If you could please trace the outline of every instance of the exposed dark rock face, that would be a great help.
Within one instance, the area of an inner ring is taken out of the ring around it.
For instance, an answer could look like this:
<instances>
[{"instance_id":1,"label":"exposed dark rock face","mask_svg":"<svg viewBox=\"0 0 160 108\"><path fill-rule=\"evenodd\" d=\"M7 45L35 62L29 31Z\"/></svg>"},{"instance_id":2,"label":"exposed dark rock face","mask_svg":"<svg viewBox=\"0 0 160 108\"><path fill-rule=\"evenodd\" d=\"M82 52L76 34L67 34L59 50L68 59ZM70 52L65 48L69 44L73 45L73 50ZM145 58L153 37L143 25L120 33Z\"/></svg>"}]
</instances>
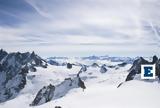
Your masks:
<instances>
[{"instance_id":1,"label":"exposed dark rock face","mask_svg":"<svg viewBox=\"0 0 160 108\"><path fill-rule=\"evenodd\" d=\"M63 96L71 89L81 87L83 89L85 89L86 88L84 83L78 75L77 77L70 79L72 78L66 78L63 82L56 86L55 92L54 99L56 99Z\"/></svg>"},{"instance_id":2,"label":"exposed dark rock face","mask_svg":"<svg viewBox=\"0 0 160 108\"><path fill-rule=\"evenodd\" d=\"M160 82L160 73L158 76Z\"/></svg>"},{"instance_id":3,"label":"exposed dark rock face","mask_svg":"<svg viewBox=\"0 0 160 108\"><path fill-rule=\"evenodd\" d=\"M130 71L134 70L137 74L141 73L141 65L144 64L149 64L149 62L142 57L140 57L140 58L134 61L133 65L130 69L129 71Z\"/></svg>"},{"instance_id":4,"label":"exposed dark rock face","mask_svg":"<svg viewBox=\"0 0 160 108\"><path fill-rule=\"evenodd\" d=\"M136 74L136 71L132 70L132 72L131 70L127 76L126 80L124 81L128 81L133 80Z\"/></svg>"},{"instance_id":5,"label":"exposed dark rock face","mask_svg":"<svg viewBox=\"0 0 160 108\"><path fill-rule=\"evenodd\" d=\"M81 72L86 72L87 70L87 66L85 65L81 65L81 68L77 75L79 76L79 74L83 73Z\"/></svg>"},{"instance_id":6,"label":"exposed dark rock face","mask_svg":"<svg viewBox=\"0 0 160 108\"><path fill-rule=\"evenodd\" d=\"M67 63L67 68L70 69L72 68L72 64L71 63Z\"/></svg>"},{"instance_id":7,"label":"exposed dark rock face","mask_svg":"<svg viewBox=\"0 0 160 108\"><path fill-rule=\"evenodd\" d=\"M2 49L0 51L0 62L8 53Z\"/></svg>"},{"instance_id":8,"label":"exposed dark rock face","mask_svg":"<svg viewBox=\"0 0 160 108\"><path fill-rule=\"evenodd\" d=\"M31 63L31 66L39 66L45 68L47 68L47 62L38 56L33 52L29 55L31 56L28 58L28 62Z\"/></svg>"},{"instance_id":9,"label":"exposed dark rock face","mask_svg":"<svg viewBox=\"0 0 160 108\"><path fill-rule=\"evenodd\" d=\"M82 89L86 89L86 87L84 83L80 78L79 76L78 81L78 86L82 88Z\"/></svg>"},{"instance_id":10,"label":"exposed dark rock face","mask_svg":"<svg viewBox=\"0 0 160 108\"><path fill-rule=\"evenodd\" d=\"M80 69L84 72L88 71L87 70L87 66L85 65L81 65L82 68Z\"/></svg>"},{"instance_id":11,"label":"exposed dark rock face","mask_svg":"<svg viewBox=\"0 0 160 108\"><path fill-rule=\"evenodd\" d=\"M156 63L158 61L158 57L154 55L153 58L152 64Z\"/></svg>"},{"instance_id":12,"label":"exposed dark rock face","mask_svg":"<svg viewBox=\"0 0 160 108\"><path fill-rule=\"evenodd\" d=\"M107 71L107 67L106 69L105 65L102 65L100 69L101 74L102 73L106 73Z\"/></svg>"},{"instance_id":13,"label":"exposed dark rock face","mask_svg":"<svg viewBox=\"0 0 160 108\"><path fill-rule=\"evenodd\" d=\"M124 82L120 83L117 87L118 89L123 83Z\"/></svg>"},{"instance_id":14,"label":"exposed dark rock face","mask_svg":"<svg viewBox=\"0 0 160 108\"><path fill-rule=\"evenodd\" d=\"M77 77L76 77L72 79L71 78L67 78L61 83L55 86L51 85L50 85L46 87L46 86L44 87L39 91L31 105L32 106L40 105L49 101L52 99L54 100L62 97L67 94L68 91L74 88L76 88L80 87L84 89L86 88L84 83L80 78L78 75Z\"/></svg>"},{"instance_id":15,"label":"exposed dark rock face","mask_svg":"<svg viewBox=\"0 0 160 108\"><path fill-rule=\"evenodd\" d=\"M94 63L90 66L97 68L95 67L99 67L100 66L96 63Z\"/></svg>"},{"instance_id":16,"label":"exposed dark rock face","mask_svg":"<svg viewBox=\"0 0 160 108\"><path fill-rule=\"evenodd\" d=\"M63 108L60 106L55 106L55 108Z\"/></svg>"},{"instance_id":17,"label":"exposed dark rock face","mask_svg":"<svg viewBox=\"0 0 160 108\"><path fill-rule=\"evenodd\" d=\"M26 84L26 76L31 66L32 67L39 66L44 67L46 66L45 61L38 56L34 54L34 51L31 55L29 52L25 53L19 53L21 52L13 53L9 53L9 54L2 50L0 50L1 59L0 64L0 102L4 102L15 97L19 93L21 89L23 89Z\"/></svg>"},{"instance_id":18,"label":"exposed dark rock face","mask_svg":"<svg viewBox=\"0 0 160 108\"><path fill-rule=\"evenodd\" d=\"M140 59L135 60L132 66L129 70L129 73L126 79L126 81L133 80L135 75L138 74L142 73L141 72L141 65L144 64L148 64L149 62L142 57L138 58Z\"/></svg>"},{"instance_id":19,"label":"exposed dark rock face","mask_svg":"<svg viewBox=\"0 0 160 108\"><path fill-rule=\"evenodd\" d=\"M160 67L159 63L160 65L160 60L158 60L158 57L154 56L153 55L153 59L152 62L148 62L148 61L141 57L139 59L135 60L132 66L129 70L129 73L126 79L126 81L133 80L135 75L138 74L142 73L141 72L141 65L144 64L155 64L156 66L156 76L159 76L160 74Z\"/></svg>"},{"instance_id":20,"label":"exposed dark rock face","mask_svg":"<svg viewBox=\"0 0 160 108\"><path fill-rule=\"evenodd\" d=\"M52 60L48 60L47 62L52 65L59 66L60 64L56 61Z\"/></svg>"},{"instance_id":21,"label":"exposed dark rock face","mask_svg":"<svg viewBox=\"0 0 160 108\"><path fill-rule=\"evenodd\" d=\"M115 68L117 66L109 65L111 66L106 66L109 68Z\"/></svg>"},{"instance_id":22,"label":"exposed dark rock face","mask_svg":"<svg viewBox=\"0 0 160 108\"><path fill-rule=\"evenodd\" d=\"M54 88L54 86L50 84L49 86L45 86L39 91L34 100L32 103L31 105L30 103L31 106L40 105L42 104L50 101L54 95L55 86Z\"/></svg>"},{"instance_id":23,"label":"exposed dark rock face","mask_svg":"<svg viewBox=\"0 0 160 108\"><path fill-rule=\"evenodd\" d=\"M160 81L160 58L158 61L158 58L154 57L152 63L156 65L156 74L158 77Z\"/></svg>"},{"instance_id":24,"label":"exposed dark rock face","mask_svg":"<svg viewBox=\"0 0 160 108\"><path fill-rule=\"evenodd\" d=\"M118 64L119 67L123 67L127 65L128 64L124 62L120 64Z\"/></svg>"}]
</instances>

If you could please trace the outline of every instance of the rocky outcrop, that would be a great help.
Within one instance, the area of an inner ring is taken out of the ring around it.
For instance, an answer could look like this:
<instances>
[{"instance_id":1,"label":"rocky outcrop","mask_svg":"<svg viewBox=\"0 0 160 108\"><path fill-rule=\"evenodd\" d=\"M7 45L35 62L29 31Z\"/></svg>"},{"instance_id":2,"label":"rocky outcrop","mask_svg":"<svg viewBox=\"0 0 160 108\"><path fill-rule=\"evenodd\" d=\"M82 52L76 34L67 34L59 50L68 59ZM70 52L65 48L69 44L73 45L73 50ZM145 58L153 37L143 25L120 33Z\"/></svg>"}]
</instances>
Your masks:
<instances>
[{"instance_id":1,"label":"rocky outcrop","mask_svg":"<svg viewBox=\"0 0 160 108\"><path fill-rule=\"evenodd\" d=\"M70 69L72 68L72 64L71 63L67 63L67 68Z\"/></svg>"},{"instance_id":2,"label":"rocky outcrop","mask_svg":"<svg viewBox=\"0 0 160 108\"><path fill-rule=\"evenodd\" d=\"M46 86L44 87L39 91L31 105L32 106L40 105L49 101L52 99L54 100L62 97L67 94L68 91L74 88L82 87L80 88L84 89L86 88L84 83L78 75L77 77L76 77L72 79L71 78L67 78L61 83L55 86L54 86L50 84L50 85L46 87Z\"/></svg>"},{"instance_id":3,"label":"rocky outcrop","mask_svg":"<svg viewBox=\"0 0 160 108\"><path fill-rule=\"evenodd\" d=\"M94 63L90 66L97 68L95 67L99 67L100 66L96 63Z\"/></svg>"},{"instance_id":4,"label":"rocky outcrop","mask_svg":"<svg viewBox=\"0 0 160 108\"><path fill-rule=\"evenodd\" d=\"M44 103L48 102L52 99L54 95L55 87L54 86L50 84L49 86L45 86L39 91L34 100L30 105L31 106L40 105Z\"/></svg>"},{"instance_id":5,"label":"rocky outcrop","mask_svg":"<svg viewBox=\"0 0 160 108\"><path fill-rule=\"evenodd\" d=\"M107 67L106 69L105 65L102 65L100 69L101 74L102 73L106 73L107 71Z\"/></svg>"},{"instance_id":6,"label":"rocky outcrop","mask_svg":"<svg viewBox=\"0 0 160 108\"><path fill-rule=\"evenodd\" d=\"M8 53L2 49L0 51L0 62Z\"/></svg>"},{"instance_id":7,"label":"rocky outcrop","mask_svg":"<svg viewBox=\"0 0 160 108\"><path fill-rule=\"evenodd\" d=\"M87 70L87 66L85 65L81 65L80 64L81 68L77 75L78 77L82 72L86 72Z\"/></svg>"},{"instance_id":8,"label":"rocky outcrop","mask_svg":"<svg viewBox=\"0 0 160 108\"><path fill-rule=\"evenodd\" d=\"M56 66L60 66L60 65L57 61L53 60L48 60L47 62L52 65Z\"/></svg>"},{"instance_id":9,"label":"rocky outcrop","mask_svg":"<svg viewBox=\"0 0 160 108\"><path fill-rule=\"evenodd\" d=\"M157 56L153 56L152 64L156 63L158 61L158 57Z\"/></svg>"},{"instance_id":10,"label":"rocky outcrop","mask_svg":"<svg viewBox=\"0 0 160 108\"><path fill-rule=\"evenodd\" d=\"M35 67L37 66L46 67L47 65L43 59L42 59L33 52L34 53L28 53L30 52L24 53L19 53L21 52L13 53L9 53L9 54L2 50L0 50L0 55L1 59L0 64L0 102L4 102L15 97L16 97L17 94L25 87L26 83L26 76L30 69L30 67Z\"/></svg>"},{"instance_id":11,"label":"rocky outcrop","mask_svg":"<svg viewBox=\"0 0 160 108\"><path fill-rule=\"evenodd\" d=\"M117 65L120 67L123 67L127 65L128 64L124 62Z\"/></svg>"},{"instance_id":12,"label":"rocky outcrop","mask_svg":"<svg viewBox=\"0 0 160 108\"><path fill-rule=\"evenodd\" d=\"M39 66L45 68L47 68L47 62L33 52L30 54L28 55L30 55L27 59L28 64L31 64L31 66Z\"/></svg>"},{"instance_id":13,"label":"rocky outcrop","mask_svg":"<svg viewBox=\"0 0 160 108\"><path fill-rule=\"evenodd\" d=\"M156 75L159 79L160 81L160 58L159 60L157 56L153 56L152 62L150 62L146 60L142 57L141 57L134 61L133 65L132 66L129 70L129 74L127 76L125 81L129 81L134 79L136 75L141 73L141 65L146 64L155 64L156 66ZM121 83L117 86L117 88L121 86L124 82Z\"/></svg>"},{"instance_id":14,"label":"rocky outcrop","mask_svg":"<svg viewBox=\"0 0 160 108\"><path fill-rule=\"evenodd\" d=\"M159 67L160 63L160 59L159 61L157 56L153 56L153 58L152 62L150 62L141 57L139 59L135 60L132 66L129 70L129 73L126 79L126 81L133 80L135 75L138 74L142 73L141 72L141 65L144 64L156 64L156 76L159 76L160 74L160 65Z\"/></svg>"},{"instance_id":15,"label":"rocky outcrop","mask_svg":"<svg viewBox=\"0 0 160 108\"><path fill-rule=\"evenodd\" d=\"M87 66L85 65L81 65L81 69L84 73L85 72L87 71Z\"/></svg>"},{"instance_id":16,"label":"rocky outcrop","mask_svg":"<svg viewBox=\"0 0 160 108\"><path fill-rule=\"evenodd\" d=\"M63 108L60 106L55 106L55 108Z\"/></svg>"},{"instance_id":17,"label":"rocky outcrop","mask_svg":"<svg viewBox=\"0 0 160 108\"><path fill-rule=\"evenodd\" d=\"M140 59L135 60L132 66L129 70L129 73L125 81L133 80L133 79L136 74L140 74L141 72L141 65L144 64L149 64L149 62L142 57L138 58Z\"/></svg>"},{"instance_id":18,"label":"rocky outcrop","mask_svg":"<svg viewBox=\"0 0 160 108\"><path fill-rule=\"evenodd\" d=\"M106 67L110 68L116 68L116 66L112 65L110 65Z\"/></svg>"},{"instance_id":19,"label":"rocky outcrop","mask_svg":"<svg viewBox=\"0 0 160 108\"><path fill-rule=\"evenodd\" d=\"M83 90L86 89L85 83L82 81L80 77L78 77L78 86L82 88Z\"/></svg>"}]
</instances>

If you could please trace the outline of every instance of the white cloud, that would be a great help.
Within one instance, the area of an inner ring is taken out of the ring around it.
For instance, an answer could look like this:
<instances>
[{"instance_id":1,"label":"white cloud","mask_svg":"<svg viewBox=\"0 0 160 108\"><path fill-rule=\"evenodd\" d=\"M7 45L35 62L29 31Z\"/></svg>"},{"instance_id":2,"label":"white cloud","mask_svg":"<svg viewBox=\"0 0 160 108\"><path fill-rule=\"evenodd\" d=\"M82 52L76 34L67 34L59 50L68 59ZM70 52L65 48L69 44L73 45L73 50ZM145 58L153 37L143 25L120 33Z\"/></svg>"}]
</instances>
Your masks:
<instances>
[{"instance_id":1,"label":"white cloud","mask_svg":"<svg viewBox=\"0 0 160 108\"><path fill-rule=\"evenodd\" d=\"M22 46L28 50L36 50L41 53L49 52L49 51L58 53L56 55L66 52L65 54L70 53L82 52L78 54L89 52L98 53L98 52L103 54L109 52L124 54L122 53L129 54L134 53L135 55L139 52L143 52L149 55L154 52L158 53L158 50L157 50L160 38L156 33L153 27L159 26L160 22L159 23L160 14L158 10L160 6L159 0L26 0L26 2L30 4L44 19L37 17L32 18L32 14L27 17L23 17L29 22L21 24L17 27L13 28L0 27L0 47L11 50L21 50ZM149 48L153 51L151 53ZM94 50L88 50L92 48ZM16 48L20 45L21 47ZM35 46L31 48L31 46ZM122 51L119 49L123 49Z\"/></svg>"}]
</instances>

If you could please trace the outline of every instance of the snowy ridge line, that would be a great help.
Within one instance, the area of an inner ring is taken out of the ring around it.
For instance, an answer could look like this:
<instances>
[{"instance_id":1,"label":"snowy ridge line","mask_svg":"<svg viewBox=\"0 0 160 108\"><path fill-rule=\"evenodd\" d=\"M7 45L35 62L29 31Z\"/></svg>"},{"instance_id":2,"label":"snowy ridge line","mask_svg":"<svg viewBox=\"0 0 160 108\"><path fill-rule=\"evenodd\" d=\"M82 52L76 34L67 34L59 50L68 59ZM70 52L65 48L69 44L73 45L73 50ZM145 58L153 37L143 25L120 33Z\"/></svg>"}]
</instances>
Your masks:
<instances>
[{"instance_id":1,"label":"snowy ridge line","mask_svg":"<svg viewBox=\"0 0 160 108\"><path fill-rule=\"evenodd\" d=\"M44 86L42 89L40 89L35 98L30 105L31 106L35 106L43 104L48 102L52 100L54 100L60 98L64 96L68 93L68 91L74 88L76 88L81 87L83 90L87 88L86 87L84 83L79 76L79 74L83 71L84 71L83 67L84 69L83 65L82 67L79 72L78 71L77 77L71 78L65 78L65 80L59 84L54 86L55 85L49 84L48 86Z\"/></svg>"},{"instance_id":2,"label":"snowy ridge line","mask_svg":"<svg viewBox=\"0 0 160 108\"><path fill-rule=\"evenodd\" d=\"M93 60L77 58L59 59L52 59L53 61L56 60L52 65L45 60L40 57L33 52L31 53L8 53L0 49L0 85L0 93L3 90L13 94L13 98L6 98L5 102L1 103L0 107L7 108L13 107L14 108L18 108L22 106L25 108L29 108L33 107L40 108L52 107L59 108L84 108L88 107L97 108L99 107L104 108L108 107L113 108L122 108L122 104L129 108L131 104L133 107L131 108L139 108L139 107L141 100L146 99L146 103L142 104L142 108L150 108L148 104L149 98L145 97L151 97L157 104L159 100L155 98L160 96L159 91L160 89L158 81L159 81L160 59L155 56L151 58L147 58L139 57L131 64L127 62L123 61L99 60ZM140 64L151 64L156 63L156 80L140 80ZM160 108L155 104L150 104L155 108ZM114 100L117 104L112 103L113 99ZM134 105L133 105L133 101L137 100ZM133 97L128 100L128 96ZM81 88L86 90L82 92ZM133 90L135 92L133 96L132 94ZM118 83L120 88L117 89ZM126 83L119 84L124 81ZM8 89L3 89L5 86ZM143 92L145 88L146 93ZM4 96L9 94L3 94ZM137 97L141 95L143 97ZM20 86L18 85L23 84Z\"/></svg>"},{"instance_id":3,"label":"snowy ridge line","mask_svg":"<svg viewBox=\"0 0 160 108\"><path fill-rule=\"evenodd\" d=\"M24 53L17 52L13 53L8 53L2 49L0 51L0 102L4 102L14 98L18 95L21 90L25 87L26 83L26 77L30 70L31 71L36 71L36 67L48 68L47 67L47 62L41 58L33 52L31 53L28 52Z\"/></svg>"},{"instance_id":4,"label":"snowy ridge line","mask_svg":"<svg viewBox=\"0 0 160 108\"><path fill-rule=\"evenodd\" d=\"M156 76L160 81L160 58L159 60L157 56L153 56L153 57L152 61L148 61L146 60L142 57L141 57L134 61L134 62L131 68L129 69L129 73L126 78L125 82L129 81L132 80L137 79L142 80L140 79L141 69L141 65L148 64L155 64L156 66ZM121 83L116 87L119 88L124 82L123 82ZM149 80L145 80L143 81L147 81Z\"/></svg>"}]
</instances>

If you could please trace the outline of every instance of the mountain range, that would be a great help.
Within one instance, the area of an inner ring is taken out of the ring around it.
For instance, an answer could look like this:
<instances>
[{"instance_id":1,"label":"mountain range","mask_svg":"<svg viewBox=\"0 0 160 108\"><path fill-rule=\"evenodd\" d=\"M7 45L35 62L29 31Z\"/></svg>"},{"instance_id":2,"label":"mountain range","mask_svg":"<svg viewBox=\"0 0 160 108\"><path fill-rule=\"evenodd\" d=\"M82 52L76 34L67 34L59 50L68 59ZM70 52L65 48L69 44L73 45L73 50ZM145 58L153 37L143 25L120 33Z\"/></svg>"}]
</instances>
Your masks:
<instances>
[{"instance_id":1,"label":"mountain range","mask_svg":"<svg viewBox=\"0 0 160 108\"><path fill-rule=\"evenodd\" d=\"M21 107L28 108L32 107L43 108L53 107L58 108L80 108L84 107L86 108L90 107L95 108L99 107L104 108L108 107L111 108L131 107L131 103L133 108L150 108L151 105L154 108L158 108L158 99L160 95L159 92L160 88L159 84L160 76L160 59L156 56L146 58L140 57L133 58L129 57L118 57L100 56L78 57L73 58L65 57L50 57L46 59L42 58L33 52L28 52L24 53L18 52L13 52L9 53L1 49L0 52L0 108L11 108L9 107L17 108ZM140 67L143 64L156 64L156 80L143 80L139 77L141 72ZM148 103L151 98L155 102L150 104ZM140 107L140 101L146 101L141 103ZM114 98L114 102L110 101Z\"/></svg>"}]
</instances>

